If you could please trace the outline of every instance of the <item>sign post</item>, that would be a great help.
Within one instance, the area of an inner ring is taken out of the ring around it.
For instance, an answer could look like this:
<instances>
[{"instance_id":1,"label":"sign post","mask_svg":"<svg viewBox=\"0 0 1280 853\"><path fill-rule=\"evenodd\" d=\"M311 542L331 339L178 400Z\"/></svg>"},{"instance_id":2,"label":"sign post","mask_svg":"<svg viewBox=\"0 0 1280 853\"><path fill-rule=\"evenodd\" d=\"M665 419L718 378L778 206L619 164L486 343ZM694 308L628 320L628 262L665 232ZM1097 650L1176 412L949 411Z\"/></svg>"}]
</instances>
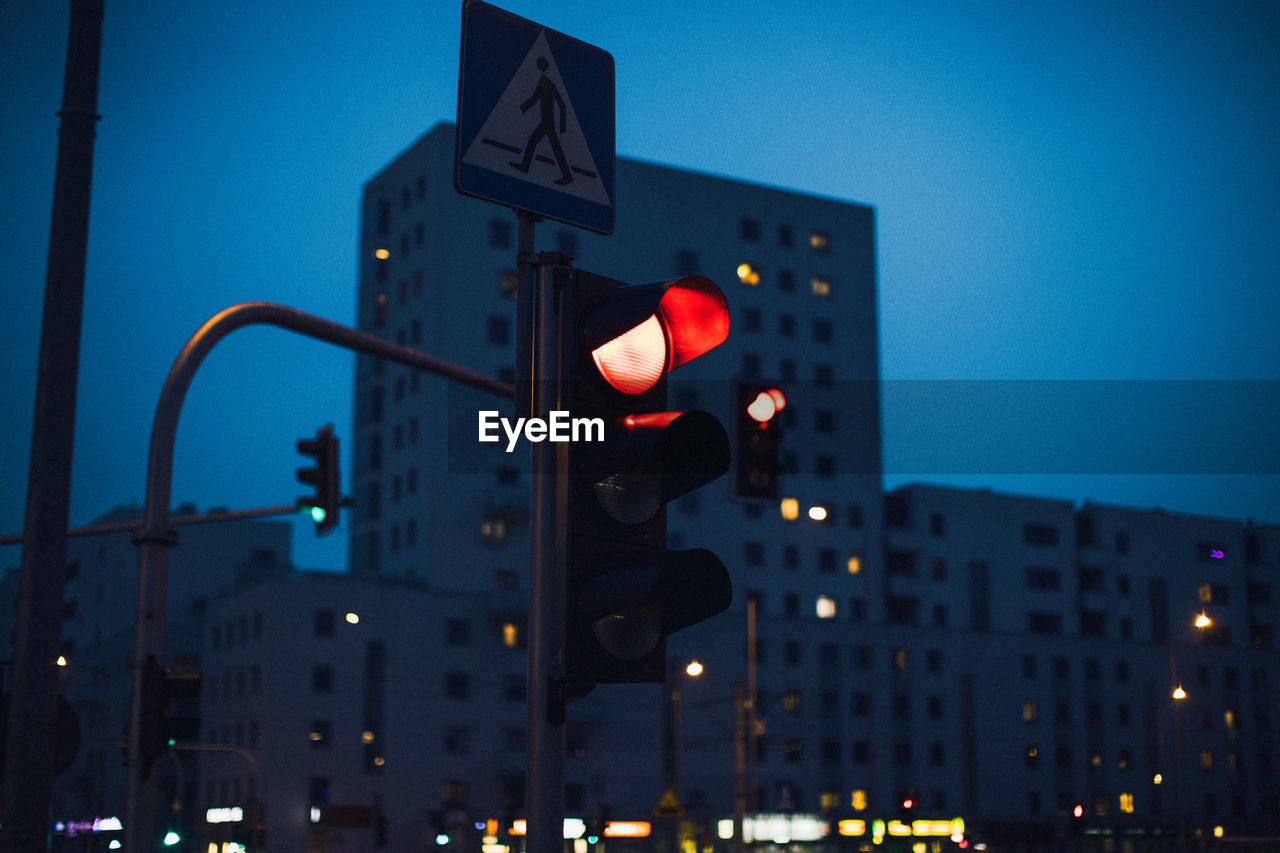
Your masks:
<instances>
[{"instance_id":1,"label":"sign post","mask_svg":"<svg viewBox=\"0 0 1280 853\"><path fill-rule=\"evenodd\" d=\"M519 285L517 326L521 330L516 355L517 413L537 417L561 406L564 334L562 298L570 268L568 256L534 252L534 224L543 217L605 234L613 233L615 222L614 62L610 53L478 0L463 0L454 181L457 192L516 209L519 223L518 255ZM567 511L567 454L549 443L534 443L531 448L530 545L527 703L528 734L526 784L527 850L531 853L559 853L563 850L564 706L570 698L559 653L563 646Z\"/></svg>"}]
</instances>

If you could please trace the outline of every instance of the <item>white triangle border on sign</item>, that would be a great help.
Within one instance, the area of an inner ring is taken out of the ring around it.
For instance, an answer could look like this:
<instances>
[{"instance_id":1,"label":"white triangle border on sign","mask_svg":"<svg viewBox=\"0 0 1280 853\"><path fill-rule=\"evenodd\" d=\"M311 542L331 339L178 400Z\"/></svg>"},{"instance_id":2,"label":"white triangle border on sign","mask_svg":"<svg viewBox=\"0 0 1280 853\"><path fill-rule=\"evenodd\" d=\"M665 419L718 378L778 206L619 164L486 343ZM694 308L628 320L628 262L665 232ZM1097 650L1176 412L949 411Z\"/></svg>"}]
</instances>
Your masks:
<instances>
[{"instance_id":1,"label":"white triangle border on sign","mask_svg":"<svg viewBox=\"0 0 1280 853\"><path fill-rule=\"evenodd\" d=\"M546 37L545 31L540 31L532 46L463 156L462 162L503 175L609 207L612 203L598 170ZM565 185L556 183L562 176L545 138L534 143L537 154L527 174L512 164L520 160L527 144L541 123L540 105L534 104L522 113L520 107L535 89L544 74L559 92L563 106L564 133L557 135L565 157L572 171L573 180ZM537 60L544 57L549 67L545 72L538 69Z\"/></svg>"}]
</instances>

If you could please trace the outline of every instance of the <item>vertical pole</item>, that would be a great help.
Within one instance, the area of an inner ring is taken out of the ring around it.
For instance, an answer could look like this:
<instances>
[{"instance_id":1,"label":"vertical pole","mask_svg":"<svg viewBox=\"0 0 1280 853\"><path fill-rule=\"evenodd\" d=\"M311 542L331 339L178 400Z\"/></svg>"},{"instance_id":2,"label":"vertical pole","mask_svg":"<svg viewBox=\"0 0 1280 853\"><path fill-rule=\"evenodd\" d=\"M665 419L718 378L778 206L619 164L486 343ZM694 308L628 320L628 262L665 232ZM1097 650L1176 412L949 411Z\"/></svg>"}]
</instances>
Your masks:
<instances>
[{"instance_id":1,"label":"vertical pole","mask_svg":"<svg viewBox=\"0 0 1280 853\"><path fill-rule=\"evenodd\" d=\"M744 688L742 682L738 681L735 686L734 703L734 781L733 790L734 812L734 853L745 853L745 841L744 837L746 809L747 763L746 758L747 750L746 741L747 737L746 700Z\"/></svg>"},{"instance_id":2,"label":"vertical pole","mask_svg":"<svg viewBox=\"0 0 1280 853\"><path fill-rule=\"evenodd\" d=\"M747 692L745 702L747 730L747 796L747 807L756 812L760 811L762 805L758 801L758 725L756 701L758 693L757 670L757 657L756 602L754 598L748 598L746 603L747 613L747 642L748 654L747 667L748 671Z\"/></svg>"},{"instance_id":3,"label":"vertical pole","mask_svg":"<svg viewBox=\"0 0 1280 853\"><path fill-rule=\"evenodd\" d=\"M561 456L559 443L535 442L531 443L529 623L527 694L526 850L530 853L559 853L563 849L564 729L563 699L556 688L553 670L558 643L556 614L559 607L556 599L563 580L563 543L560 536L565 490L557 485ZM517 408L527 399L535 416L558 408L561 336L556 276L557 257L533 256L533 219L522 212L520 222L520 290L534 284L532 299L520 292L518 325L524 334L532 333L529 345L517 352Z\"/></svg>"},{"instance_id":4,"label":"vertical pole","mask_svg":"<svg viewBox=\"0 0 1280 853\"><path fill-rule=\"evenodd\" d=\"M82 318L97 103L103 0L72 0L71 5L58 143L27 489L14 655L11 707L23 710L11 715L6 742L0 851L30 853L47 849L52 790L59 647L65 571L75 413Z\"/></svg>"}]
</instances>

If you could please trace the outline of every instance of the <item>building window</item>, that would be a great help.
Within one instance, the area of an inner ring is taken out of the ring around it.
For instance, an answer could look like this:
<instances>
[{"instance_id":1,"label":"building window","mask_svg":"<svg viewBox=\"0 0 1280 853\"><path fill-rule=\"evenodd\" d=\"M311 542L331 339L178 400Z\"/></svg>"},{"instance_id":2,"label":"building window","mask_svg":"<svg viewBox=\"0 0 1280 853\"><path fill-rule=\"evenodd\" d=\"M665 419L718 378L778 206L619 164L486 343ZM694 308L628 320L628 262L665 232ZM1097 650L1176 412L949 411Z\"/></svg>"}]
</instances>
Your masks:
<instances>
[{"instance_id":1,"label":"building window","mask_svg":"<svg viewBox=\"0 0 1280 853\"><path fill-rule=\"evenodd\" d=\"M507 541L507 526L505 520L498 518L488 518L481 525L482 540L484 545L497 548L504 547Z\"/></svg>"},{"instance_id":2,"label":"building window","mask_svg":"<svg viewBox=\"0 0 1280 853\"><path fill-rule=\"evenodd\" d=\"M761 229L759 220L751 218L742 218L740 221L740 239L746 242L759 242Z\"/></svg>"},{"instance_id":3,"label":"building window","mask_svg":"<svg viewBox=\"0 0 1280 853\"><path fill-rule=\"evenodd\" d=\"M1033 611L1028 614L1028 632L1039 634L1061 634L1062 628L1062 618L1060 614L1052 612Z\"/></svg>"},{"instance_id":4,"label":"building window","mask_svg":"<svg viewBox=\"0 0 1280 853\"><path fill-rule=\"evenodd\" d=\"M445 754L466 755L470 750L470 732L466 727L454 726L449 726L444 729L443 746Z\"/></svg>"},{"instance_id":5,"label":"building window","mask_svg":"<svg viewBox=\"0 0 1280 853\"><path fill-rule=\"evenodd\" d=\"M504 316L489 315L486 322L486 337L489 344L506 346L510 343L510 319Z\"/></svg>"},{"instance_id":6,"label":"building window","mask_svg":"<svg viewBox=\"0 0 1280 853\"><path fill-rule=\"evenodd\" d=\"M315 615L314 630L314 635L318 637L330 637L334 636L336 623L335 613L331 610L318 610Z\"/></svg>"},{"instance_id":7,"label":"building window","mask_svg":"<svg viewBox=\"0 0 1280 853\"><path fill-rule=\"evenodd\" d=\"M764 560L764 547L763 543L755 541L748 541L744 543L744 561L746 565L755 566L763 565Z\"/></svg>"},{"instance_id":8,"label":"building window","mask_svg":"<svg viewBox=\"0 0 1280 853\"><path fill-rule=\"evenodd\" d=\"M312 692L328 694L333 692L334 669L332 665L324 664L318 664L313 668L312 683Z\"/></svg>"},{"instance_id":9,"label":"building window","mask_svg":"<svg viewBox=\"0 0 1280 853\"><path fill-rule=\"evenodd\" d=\"M810 232L809 241L810 248L815 252L820 253L827 253L830 249L830 237L827 233L818 231Z\"/></svg>"},{"instance_id":10,"label":"building window","mask_svg":"<svg viewBox=\"0 0 1280 853\"><path fill-rule=\"evenodd\" d=\"M461 699L469 699L470 691L469 673L454 671L450 671L445 674L445 694L448 698Z\"/></svg>"},{"instance_id":11,"label":"building window","mask_svg":"<svg viewBox=\"0 0 1280 853\"><path fill-rule=\"evenodd\" d=\"M491 219L489 222L488 235L488 245L492 248L506 249L511 247L512 233L511 224L509 221L500 219Z\"/></svg>"},{"instance_id":12,"label":"building window","mask_svg":"<svg viewBox=\"0 0 1280 853\"><path fill-rule=\"evenodd\" d=\"M509 269L503 269L499 272L498 283L500 296L511 299L515 299L518 293L519 279L516 271Z\"/></svg>"},{"instance_id":13,"label":"building window","mask_svg":"<svg viewBox=\"0 0 1280 853\"><path fill-rule=\"evenodd\" d=\"M810 281L811 291L814 296L825 299L830 297L832 288L831 280L823 276L813 276Z\"/></svg>"},{"instance_id":14,"label":"building window","mask_svg":"<svg viewBox=\"0 0 1280 853\"><path fill-rule=\"evenodd\" d=\"M1026 588L1030 590L1043 591L1055 591L1061 589L1061 573L1057 570L1032 567L1026 570Z\"/></svg>"},{"instance_id":15,"label":"building window","mask_svg":"<svg viewBox=\"0 0 1280 853\"><path fill-rule=\"evenodd\" d=\"M777 230L778 246L782 248L792 248L794 240L793 228L789 225L779 225Z\"/></svg>"},{"instance_id":16,"label":"building window","mask_svg":"<svg viewBox=\"0 0 1280 853\"><path fill-rule=\"evenodd\" d=\"M814 342L823 343L830 343L833 338L833 325L830 320L822 319L815 319L813 322L812 334Z\"/></svg>"},{"instance_id":17,"label":"building window","mask_svg":"<svg viewBox=\"0 0 1280 853\"><path fill-rule=\"evenodd\" d=\"M466 646L470 645L471 633L471 624L469 620L463 619L448 619L446 623L446 644L452 646Z\"/></svg>"},{"instance_id":18,"label":"building window","mask_svg":"<svg viewBox=\"0 0 1280 853\"><path fill-rule=\"evenodd\" d=\"M313 748L327 749L330 745L332 724L329 720L313 720L308 734L308 738Z\"/></svg>"},{"instance_id":19,"label":"building window","mask_svg":"<svg viewBox=\"0 0 1280 853\"><path fill-rule=\"evenodd\" d=\"M1031 546L1044 547L1057 547L1059 543L1059 530L1054 526L1045 524L1027 523L1024 527L1024 543Z\"/></svg>"},{"instance_id":20,"label":"building window","mask_svg":"<svg viewBox=\"0 0 1280 853\"><path fill-rule=\"evenodd\" d=\"M761 314L759 310L754 308L745 308L743 311L743 323L744 331L751 332L759 332L761 328Z\"/></svg>"},{"instance_id":21,"label":"building window","mask_svg":"<svg viewBox=\"0 0 1280 853\"><path fill-rule=\"evenodd\" d=\"M779 318L779 336L786 338L793 338L795 334L795 316L788 314L782 314Z\"/></svg>"}]
</instances>

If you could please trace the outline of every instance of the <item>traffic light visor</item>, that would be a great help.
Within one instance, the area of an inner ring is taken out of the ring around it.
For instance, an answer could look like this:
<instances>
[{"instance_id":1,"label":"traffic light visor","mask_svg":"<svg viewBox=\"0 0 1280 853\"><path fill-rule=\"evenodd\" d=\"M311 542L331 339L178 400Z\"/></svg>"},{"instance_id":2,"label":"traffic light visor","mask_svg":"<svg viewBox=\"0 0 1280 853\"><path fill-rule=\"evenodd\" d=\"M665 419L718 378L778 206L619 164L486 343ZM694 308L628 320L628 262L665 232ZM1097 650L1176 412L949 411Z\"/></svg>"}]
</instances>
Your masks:
<instances>
[{"instance_id":1,"label":"traffic light visor","mask_svg":"<svg viewBox=\"0 0 1280 853\"><path fill-rule=\"evenodd\" d=\"M640 524L653 517L664 504L694 490L724 474L728 470L730 459L729 441L723 427L715 417L700 409L681 413L655 413L624 419L624 428L610 437L587 464L594 472L594 493L601 506L609 516L625 524Z\"/></svg>"},{"instance_id":2,"label":"traffic light visor","mask_svg":"<svg viewBox=\"0 0 1280 853\"><path fill-rule=\"evenodd\" d=\"M703 276L687 276L680 279L652 284L630 285L620 288L618 299L590 319L588 326L588 342L593 360L602 377L616 390L629 394L640 394L652 388L668 370L675 369L723 343L729 334L729 315L724 295L713 282Z\"/></svg>"},{"instance_id":3,"label":"traffic light visor","mask_svg":"<svg viewBox=\"0 0 1280 853\"><path fill-rule=\"evenodd\" d=\"M615 657L625 660L638 660L654 649L664 636L698 623L728 608L732 595L731 581L725 565L713 552L704 549L651 553L614 552L605 558L611 565L582 590L578 606L591 620L591 630L603 649Z\"/></svg>"}]
</instances>

